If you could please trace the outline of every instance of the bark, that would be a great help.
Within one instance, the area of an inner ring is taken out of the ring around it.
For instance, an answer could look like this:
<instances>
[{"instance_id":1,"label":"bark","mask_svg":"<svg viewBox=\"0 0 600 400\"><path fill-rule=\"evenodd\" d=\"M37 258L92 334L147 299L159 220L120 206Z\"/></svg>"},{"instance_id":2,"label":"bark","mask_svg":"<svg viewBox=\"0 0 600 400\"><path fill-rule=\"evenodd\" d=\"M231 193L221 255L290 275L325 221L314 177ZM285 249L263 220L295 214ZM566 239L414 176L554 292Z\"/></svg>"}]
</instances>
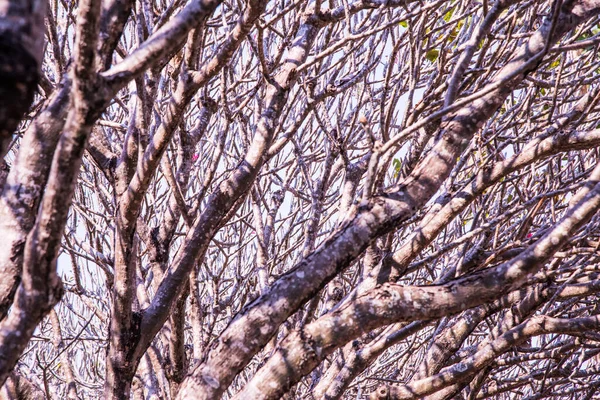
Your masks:
<instances>
[{"instance_id":1,"label":"bark","mask_svg":"<svg viewBox=\"0 0 600 400\"><path fill-rule=\"evenodd\" d=\"M434 209L426 215L415 233L393 255L388 261L388 265L383 265L377 278L377 283L384 283L388 281L395 281L406 272L410 262L425 248L429 245L445 226L487 189L511 173L519 170L537 161L563 151L574 150L588 145L597 147L600 136L600 131L581 132L571 131L573 123L579 119L586 109L597 102L600 92L597 88L581 99L569 114L557 122L542 135L530 141L521 152L506 160L500 161L488 169L480 172L476 175L470 184L460 190L439 209ZM372 280L371 287L376 284Z\"/></svg>"},{"instance_id":2,"label":"bark","mask_svg":"<svg viewBox=\"0 0 600 400\"><path fill-rule=\"evenodd\" d=\"M63 340L59 317L55 310L50 311L50 317L52 325L53 337L53 343L56 349L60 354L60 361L64 374L67 386L66 394L65 398L69 400L78 400L77 388L69 354L66 348Z\"/></svg>"},{"instance_id":3,"label":"bark","mask_svg":"<svg viewBox=\"0 0 600 400\"><path fill-rule=\"evenodd\" d=\"M102 2L102 11L99 28L100 29L98 51L101 58L99 62L102 71L109 68L112 62L113 54L116 48L124 27L129 17L134 2L131 0L110 0Z\"/></svg>"},{"instance_id":4,"label":"bark","mask_svg":"<svg viewBox=\"0 0 600 400\"><path fill-rule=\"evenodd\" d=\"M0 227L6 238L0 244L0 320L5 316L20 280L24 244L26 236L32 228L46 183L53 155L67 114L71 88L71 79L67 78L48 101L47 105L28 127L21 147L29 152L19 151L16 162L8 176L0 204ZM99 114L117 91L143 72L145 68L161 61L165 56L183 45L183 40L196 21L202 19L216 7L219 2L203 1L198 0L191 3L178 15L154 34L127 58L104 73L106 80L106 86L102 99L96 98L97 102L94 106L94 113ZM111 59L118 35L126 21L127 8L129 3L116 0L106 4L102 18L100 41L104 66ZM119 70L127 70L128 74L120 74Z\"/></svg>"},{"instance_id":5,"label":"bark","mask_svg":"<svg viewBox=\"0 0 600 400\"><path fill-rule=\"evenodd\" d=\"M461 54L448 81L448 86L444 103L445 108L450 106L457 96L459 87L463 80L465 72L478 46L484 38L490 31L495 21L504 10L516 2L515 0L500 0L495 2L492 8L480 25L477 28L467 43L465 48Z\"/></svg>"},{"instance_id":6,"label":"bark","mask_svg":"<svg viewBox=\"0 0 600 400\"><path fill-rule=\"evenodd\" d=\"M191 2L178 14L159 29L135 51L120 62L101 74L105 78L109 85L117 90L152 66L162 61L165 56L182 47L189 32L214 11L221 2L217 0L196 0Z\"/></svg>"},{"instance_id":7,"label":"bark","mask_svg":"<svg viewBox=\"0 0 600 400\"><path fill-rule=\"evenodd\" d=\"M196 221L172 265L178 266L169 270L170 280L162 283L155 299L159 300L150 307L147 314L149 323L164 313L165 303L169 305L172 294L180 287L182 278L187 275L194 264L198 253L190 250L202 246L200 255L206 250L210 239L218 227L215 223L221 218L215 218L225 210L229 210L237 198L248 191L267 157L267 153L272 143L274 130L278 119L287 100L287 94L296 80L296 66L305 62L322 22L316 18L308 16L302 25L287 54L286 62L280 72L269 86L264 103L266 107L257 126L253 142L243 162L229 179L221 184L218 191L210 197L207 209ZM230 383L236 372L245 365L243 361L233 357L222 358L213 358L209 357L207 361L194 368L192 375L186 378L177 398L187 398L193 395L199 398L212 398L220 396ZM219 345L229 348L228 340L220 340ZM254 346L256 344L251 342L244 345ZM241 357L247 357L249 352Z\"/></svg>"},{"instance_id":8,"label":"bark","mask_svg":"<svg viewBox=\"0 0 600 400\"><path fill-rule=\"evenodd\" d=\"M77 177L87 138L96 116L90 114L90 107L86 98L96 93L94 74L94 57L99 6L84 2L79 5L79 13L84 23L79 25L76 34L75 66L73 71L72 108L68 114L64 133L61 137L52 161L48 183L40 207L40 213L25 244L23 278L22 282L18 289L11 314L0 323L0 383L3 383L30 339L37 325L60 299L63 291L62 283L56 272L56 261Z\"/></svg>"},{"instance_id":9,"label":"bark","mask_svg":"<svg viewBox=\"0 0 600 400\"><path fill-rule=\"evenodd\" d=\"M429 321L416 321L409 324L400 323L392 325L383 332L374 340L364 345L360 349L350 353L344 364L334 376L332 380L326 380L322 388L316 387L314 394L316 399L322 399L331 400L341 398L344 393L354 378L364 371L372 362L388 348L400 342L429 324Z\"/></svg>"},{"instance_id":10,"label":"bark","mask_svg":"<svg viewBox=\"0 0 600 400\"><path fill-rule=\"evenodd\" d=\"M549 18L543 25L496 76L486 94L449 116L444 124L434 147L408 178L385 196L378 196L366 204L361 204L340 229L309 256L272 285L271 290L244 308L229 325L209 354L206 362L195 369L190 380L188 396L193 391L202 398L211 398L219 395L235 375L271 337L285 320L366 249L371 240L390 231L401 222L407 219L433 196L447 176L474 133L500 106L504 100L529 71L533 70L550 45L581 22L597 13L597 4L564 2L555 28ZM308 350L308 361L304 356L305 349L294 354L299 358L288 364L288 355L284 350L275 354L277 359L263 368L238 396L253 398L274 398L283 394L302 376L314 368L316 361L327 352ZM434 299L444 298L456 289L456 300L475 297L474 291L469 297L469 288L458 284L444 290L444 295L436 289L419 288L416 293L406 293L412 301L406 310L412 319L426 319L451 313L452 308L441 307ZM507 264L489 279L482 277L477 289L487 288L497 276L503 278L505 285L496 286L496 296L505 291L530 271L524 261L533 261L529 252L511 268ZM357 324L350 330L353 334L345 337L336 329L342 321L335 322L331 331L340 334L330 350L347 342L357 333L359 324L364 329L372 327L362 318L353 319ZM388 284L369 295L388 299L406 294L393 288L388 293ZM303 343L311 335L295 334L291 343ZM425 304L434 309L433 313L417 313ZM591 200L588 217L595 212L595 202ZM281 363L293 366L281 375ZM351 312L363 310L358 302ZM540 264L534 262L528 266L533 270ZM274 384L265 387L266 381Z\"/></svg>"},{"instance_id":11,"label":"bark","mask_svg":"<svg viewBox=\"0 0 600 400\"><path fill-rule=\"evenodd\" d=\"M588 330L598 329L600 318L596 316L592 317L568 319L553 318L541 315L533 317L505 333L485 346L472 356L454 365L431 377L403 386L392 386L378 389L370 398L374 400L383 399L393 400L404 399L416 399L457 382L461 382L488 366L496 356L507 351L512 347L517 345L532 337L547 333L566 334L580 334Z\"/></svg>"},{"instance_id":12,"label":"bark","mask_svg":"<svg viewBox=\"0 0 600 400\"><path fill-rule=\"evenodd\" d=\"M22 124L28 128L0 169L0 383L9 375L19 357L33 379L41 372L47 397L56 385L65 396L98 396L104 384L104 398L291 398L313 394L316 398L364 397L382 380L403 382L377 391L430 400L527 392L532 398L594 396L598 336L586 322L566 335L541 331L540 348L494 342L526 317L513 303L532 290L542 290L545 316L583 319L595 314L593 302L598 290L598 218L593 216L600 204L600 167L595 169L600 132L596 127L600 90L592 59L600 42L592 21L577 27L600 9L596 1L559 0L522 3L500 0L488 10L488 3L358 0L338 5L289 1L270 3L253 0L223 4L218 0L68 2L53 0L47 18L48 51L40 84L44 92ZM51 316L53 333L48 339L49 324L39 325L63 295L59 274L66 277L66 295ZM551 45L566 32L572 33L559 48ZM466 374L452 368L469 359ZM70 369L65 346L76 356ZM444 318L435 333L427 326ZM479 345L480 332L492 334ZM57 356L48 364L47 350ZM82 319L89 322L75 335Z\"/></svg>"},{"instance_id":13,"label":"bark","mask_svg":"<svg viewBox=\"0 0 600 400\"><path fill-rule=\"evenodd\" d=\"M0 158L5 156L13 134L21 120L31 104L40 78L40 72L44 47L44 18L46 14L46 0L29 0L25 1L3 0L0 4L0 145Z\"/></svg>"},{"instance_id":14,"label":"bark","mask_svg":"<svg viewBox=\"0 0 600 400\"><path fill-rule=\"evenodd\" d=\"M454 280L442 285L420 286L403 286L396 284L386 284L367 292L348 305L328 314L300 330L289 335L278 348L275 354L236 397L241 398L274 399L286 392L292 385L318 365L323 359L337 348L363 333L393 322L425 320L454 314L463 310L492 301L524 284L554 253L564 245L570 236L574 232L593 216L600 207L600 184L596 184L593 190L579 203L546 235L514 259L497 267ZM597 183L600 172L600 167L596 167L594 178ZM429 394L434 390L421 393Z\"/></svg>"},{"instance_id":15,"label":"bark","mask_svg":"<svg viewBox=\"0 0 600 400\"><path fill-rule=\"evenodd\" d=\"M408 321L441 317L494 300L504 293L519 287L568 240L569 236L594 215L600 206L600 184L596 184L595 188L579 203L569 211L566 217L541 239L514 259L498 267L455 280L443 285L415 287L387 284L368 292L349 305L329 314L286 339L266 366L261 369L238 396L251 396L255 398L275 398L287 389L289 384L294 382L313 368L330 352L365 331L371 330L390 322ZM600 168L596 168L593 178L597 183ZM296 367L285 369L281 367L281 363ZM274 382L278 384L265 386L263 382Z\"/></svg>"},{"instance_id":16,"label":"bark","mask_svg":"<svg viewBox=\"0 0 600 400\"><path fill-rule=\"evenodd\" d=\"M492 311L499 306L497 301L492 307L486 306L481 307L478 314L476 309L471 314L472 319L464 320L458 319L454 325L446 329L435 339L426 356L426 360L422 364L417 375L410 382L418 381L437 374L448 362L463 344L469 334L483 318L487 317L486 312ZM522 290L523 296L518 296L521 300L505 312L497 326L486 340L477 346L477 351L502 334L527 319L545 301L553 294L553 290L547 290L542 283L529 289ZM443 399L450 398L462 390L465 386L469 385L469 381L465 379L464 381L447 387L443 390L426 397L427 400ZM478 370L472 376L471 387L479 388L470 392L468 397L473 399L490 370Z\"/></svg>"},{"instance_id":17,"label":"bark","mask_svg":"<svg viewBox=\"0 0 600 400\"><path fill-rule=\"evenodd\" d=\"M77 171L84 146L92 124L114 94L126 83L140 74L148 66L159 61L175 47L180 46L196 18L200 18L216 7L217 2L193 2L171 22L167 24L127 59L104 74L103 80L106 86L93 87L97 80L92 78L98 67L92 55L98 36L98 28L81 23L81 36L86 38L79 43L80 49L74 68L74 75L79 78L73 89L80 95L80 99L72 99L75 109L68 114L66 131L73 134L62 136L52 162L39 163L52 166L58 182L52 182L62 189L55 193L47 189L48 206L59 200L64 213L52 211L41 204L41 210L50 212L44 221L36 221L36 225L44 226L41 231L50 230L54 232L41 247L37 244L31 248L31 255L25 250L25 263L31 262L40 257L45 257L45 262L37 268L46 272L39 277L48 277L43 293L50 290L50 295L34 295L30 288L21 290L15 301L20 304L19 312L14 312L11 321L6 320L3 325L16 329L20 339L5 330L2 344L13 342L11 354L2 363L1 376L10 369L16 355L20 354L21 345L31 334L30 327L44 315L50 305L55 303L60 296L60 284L55 276L53 260L57 242L56 233L62 225L66 216L65 204L69 204L72 191L73 173ZM46 109L32 125L31 140L46 150L33 159L39 162L41 158L51 158L61 125L66 106L64 91L50 104L56 108ZM20 220L13 220L7 232L13 231L13 240L2 242L10 249L2 254L12 259L6 272L13 279L8 281L7 289L2 295L4 315L17 283L22 261L23 238L33 226L20 225ZM41 173L13 168L16 178L21 172L33 177L24 181L32 190L24 194L16 187L8 187L17 193L15 204L25 203L29 210L36 210L42 194L46 177L43 167ZM121 15L111 26L117 30L121 29L126 19ZM30 272L24 269L23 286L29 286ZM125 76L118 72L124 62L130 68ZM28 220L35 221L36 212L26 212ZM38 233L34 233L28 241L35 241ZM49 135L48 140L40 140L40 135ZM24 163L28 161L27 156L22 151ZM12 208L6 207L6 214L12 213ZM26 315L30 317L30 321L24 322ZM15 179L20 185L22 180ZM36 310L29 315L29 310ZM87 86L83 91L81 86Z\"/></svg>"},{"instance_id":18,"label":"bark","mask_svg":"<svg viewBox=\"0 0 600 400\"><path fill-rule=\"evenodd\" d=\"M22 375L15 372L13 372L8 377L4 386L0 388L0 400L46 400L46 397L41 389Z\"/></svg>"},{"instance_id":19,"label":"bark","mask_svg":"<svg viewBox=\"0 0 600 400\"><path fill-rule=\"evenodd\" d=\"M4 240L0 241L0 321L4 318L13 300L14 294L20 282L24 247L27 235L34 225L39 205L46 183L52 162L52 157L58 141L60 131L64 125L71 86L70 80L56 89L55 93L50 97L44 110L35 118L26 131L22 143L23 148L30 151L20 151L8 175L0 200L0 228L3 234Z\"/></svg>"},{"instance_id":20,"label":"bark","mask_svg":"<svg viewBox=\"0 0 600 400\"><path fill-rule=\"evenodd\" d=\"M131 265L132 247L136 224L145 193L175 130L182 118L185 108L199 89L222 68L233 55L242 41L246 36L266 5L261 2L252 2L232 32L231 36L222 45L216 55L207 62L196 75L184 73L178 84L176 92L170 102L166 118L153 136L143 155L131 180L120 194L117 217L116 254L115 264L116 280L112 313L113 317L110 336L105 394L108 399L128 396L133 375L142 356L152 340L164 323L175 301L180 295L184 285L180 281L177 288L169 293L172 297L170 302L160 293L161 287L149 308L142 314L133 312L133 290L134 270ZM147 325L147 316L159 299L166 302L160 305L162 313L159 324ZM217 2L209 3L204 13L215 9ZM162 254L162 259L166 262L168 255ZM221 222L214 217L210 223ZM182 29L178 25L170 29ZM171 278L168 270L165 277ZM168 247L168 242L161 245ZM228 211L231 206L223 208ZM164 253L164 247L160 251Z\"/></svg>"}]
</instances>

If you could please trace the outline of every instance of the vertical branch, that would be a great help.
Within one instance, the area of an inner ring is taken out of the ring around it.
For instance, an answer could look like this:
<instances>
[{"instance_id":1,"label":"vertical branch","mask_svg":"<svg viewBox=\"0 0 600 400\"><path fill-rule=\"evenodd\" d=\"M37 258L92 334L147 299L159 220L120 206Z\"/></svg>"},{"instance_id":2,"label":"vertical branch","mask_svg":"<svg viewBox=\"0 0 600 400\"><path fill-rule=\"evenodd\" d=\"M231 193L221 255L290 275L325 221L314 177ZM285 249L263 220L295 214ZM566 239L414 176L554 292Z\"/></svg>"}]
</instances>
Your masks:
<instances>
[{"instance_id":1,"label":"vertical branch","mask_svg":"<svg viewBox=\"0 0 600 400\"><path fill-rule=\"evenodd\" d=\"M4 158L13 134L32 101L40 78L40 72L44 47L44 18L46 14L46 0L1 0L0 5L0 157Z\"/></svg>"},{"instance_id":2,"label":"vertical branch","mask_svg":"<svg viewBox=\"0 0 600 400\"><path fill-rule=\"evenodd\" d=\"M70 359L63 340L63 336L57 311L53 310L50 313L50 318L52 326L53 341L56 351L60 353L60 361L65 377L67 388L66 398L70 400L74 400L78 399L76 384Z\"/></svg>"},{"instance_id":3,"label":"vertical branch","mask_svg":"<svg viewBox=\"0 0 600 400\"><path fill-rule=\"evenodd\" d=\"M56 272L56 259L58 252L85 146L86 141L95 119L90 113L90 103L96 96L95 48L98 29L97 23L100 9L98 1L88 0L79 3L79 17L81 22L76 30L76 47L74 57L72 104L65 126L65 130L54 155L48 183L33 230L29 233L25 246L23 279L18 289L12 312L0 325L0 383L3 383L30 339L36 326L60 299L62 295L62 284Z\"/></svg>"}]
</instances>

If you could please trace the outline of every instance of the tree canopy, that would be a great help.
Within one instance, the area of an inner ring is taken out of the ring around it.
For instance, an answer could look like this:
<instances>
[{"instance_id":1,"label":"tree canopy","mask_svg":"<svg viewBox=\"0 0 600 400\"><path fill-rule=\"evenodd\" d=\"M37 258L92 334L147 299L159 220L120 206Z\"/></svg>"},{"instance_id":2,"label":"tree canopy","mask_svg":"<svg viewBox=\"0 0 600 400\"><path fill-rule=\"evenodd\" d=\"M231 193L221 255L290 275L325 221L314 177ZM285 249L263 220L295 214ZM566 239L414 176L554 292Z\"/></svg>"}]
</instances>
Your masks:
<instances>
[{"instance_id":1,"label":"tree canopy","mask_svg":"<svg viewBox=\"0 0 600 400\"><path fill-rule=\"evenodd\" d=\"M0 398L12 399L466 399L593 399L600 388L600 263L600 171L598 147L600 143L600 1L346 0L237 0L0 0Z\"/></svg>"}]
</instances>

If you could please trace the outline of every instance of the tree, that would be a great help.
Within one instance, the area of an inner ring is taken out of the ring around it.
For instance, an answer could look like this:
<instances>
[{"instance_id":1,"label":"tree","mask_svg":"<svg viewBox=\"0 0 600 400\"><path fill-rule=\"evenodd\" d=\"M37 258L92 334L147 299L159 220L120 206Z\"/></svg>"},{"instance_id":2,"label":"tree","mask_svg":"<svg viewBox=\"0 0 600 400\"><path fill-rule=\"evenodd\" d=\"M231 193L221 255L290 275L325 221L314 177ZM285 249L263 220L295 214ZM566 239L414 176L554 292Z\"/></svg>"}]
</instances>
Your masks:
<instances>
[{"instance_id":1,"label":"tree","mask_svg":"<svg viewBox=\"0 0 600 400\"><path fill-rule=\"evenodd\" d=\"M0 395L9 398L197 399L358 398L388 399L511 398L593 398L597 390L600 316L597 309L600 187L598 104L600 93L597 54L600 37L600 0L454 1L365 0L330 2L181 0L29 1L0 0L0 99L2 157L0 223Z\"/></svg>"}]
</instances>

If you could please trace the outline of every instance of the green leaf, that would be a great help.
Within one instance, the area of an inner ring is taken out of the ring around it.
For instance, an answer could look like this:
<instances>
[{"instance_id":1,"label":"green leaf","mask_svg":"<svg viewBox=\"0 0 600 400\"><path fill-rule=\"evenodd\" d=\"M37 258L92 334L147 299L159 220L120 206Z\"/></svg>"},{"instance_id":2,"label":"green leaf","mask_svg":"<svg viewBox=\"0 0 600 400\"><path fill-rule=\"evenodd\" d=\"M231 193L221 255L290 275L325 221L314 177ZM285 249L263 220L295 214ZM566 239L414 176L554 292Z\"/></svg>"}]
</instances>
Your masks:
<instances>
[{"instance_id":1,"label":"green leaf","mask_svg":"<svg viewBox=\"0 0 600 400\"><path fill-rule=\"evenodd\" d=\"M448 38L450 42L454 41L458 35L458 27L455 27L451 32L448 37Z\"/></svg>"},{"instance_id":2,"label":"green leaf","mask_svg":"<svg viewBox=\"0 0 600 400\"><path fill-rule=\"evenodd\" d=\"M398 159L394 158L392 162L392 163L394 170L394 178L396 178L399 176L402 166L402 162Z\"/></svg>"},{"instance_id":3,"label":"green leaf","mask_svg":"<svg viewBox=\"0 0 600 400\"><path fill-rule=\"evenodd\" d=\"M455 7L452 7L448 12L447 11L443 17L444 21L448 22L449 21L450 21L452 17L455 10Z\"/></svg>"},{"instance_id":4,"label":"green leaf","mask_svg":"<svg viewBox=\"0 0 600 400\"><path fill-rule=\"evenodd\" d=\"M464 18L463 20L462 18L456 25L451 32L449 36L449 38L452 42L457 37L465 22Z\"/></svg>"},{"instance_id":5,"label":"green leaf","mask_svg":"<svg viewBox=\"0 0 600 400\"><path fill-rule=\"evenodd\" d=\"M560 58L557 58L556 60L551 63L549 67L550 69L554 69L560 65Z\"/></svg>"},{"instance_id":6,"label":"green leaf","mask_svg":"<svg viewBox=\"0 0 600 400\"><path fill-rule=\"evenodd\" d=\"M580 41L588 39L592 36L591 32L588 31L583 33L578 37L577 37L576 41Z\"/></svg>"},{"instance_id":7,"label":"green leaf","mask_svg":"<svg viewBox=\"0 0 600 400\"><path fill-rule=\"evenodd\" d=\"M404 20L402 21L401 22L400 20L399 25L405 28L408 28L408 21Z\"/></svg>"},{"instance_id":8,"label":"green leaf","mask_svg":"<svg viewBox=\"0 0 600 400\"><path fill-rule=\"evenodd\" d=\"M426 59L433 63L435 63L439 56L439 50L437 49L430 49L430 50L426 52Z\"/></svg>"}]
</instances>

